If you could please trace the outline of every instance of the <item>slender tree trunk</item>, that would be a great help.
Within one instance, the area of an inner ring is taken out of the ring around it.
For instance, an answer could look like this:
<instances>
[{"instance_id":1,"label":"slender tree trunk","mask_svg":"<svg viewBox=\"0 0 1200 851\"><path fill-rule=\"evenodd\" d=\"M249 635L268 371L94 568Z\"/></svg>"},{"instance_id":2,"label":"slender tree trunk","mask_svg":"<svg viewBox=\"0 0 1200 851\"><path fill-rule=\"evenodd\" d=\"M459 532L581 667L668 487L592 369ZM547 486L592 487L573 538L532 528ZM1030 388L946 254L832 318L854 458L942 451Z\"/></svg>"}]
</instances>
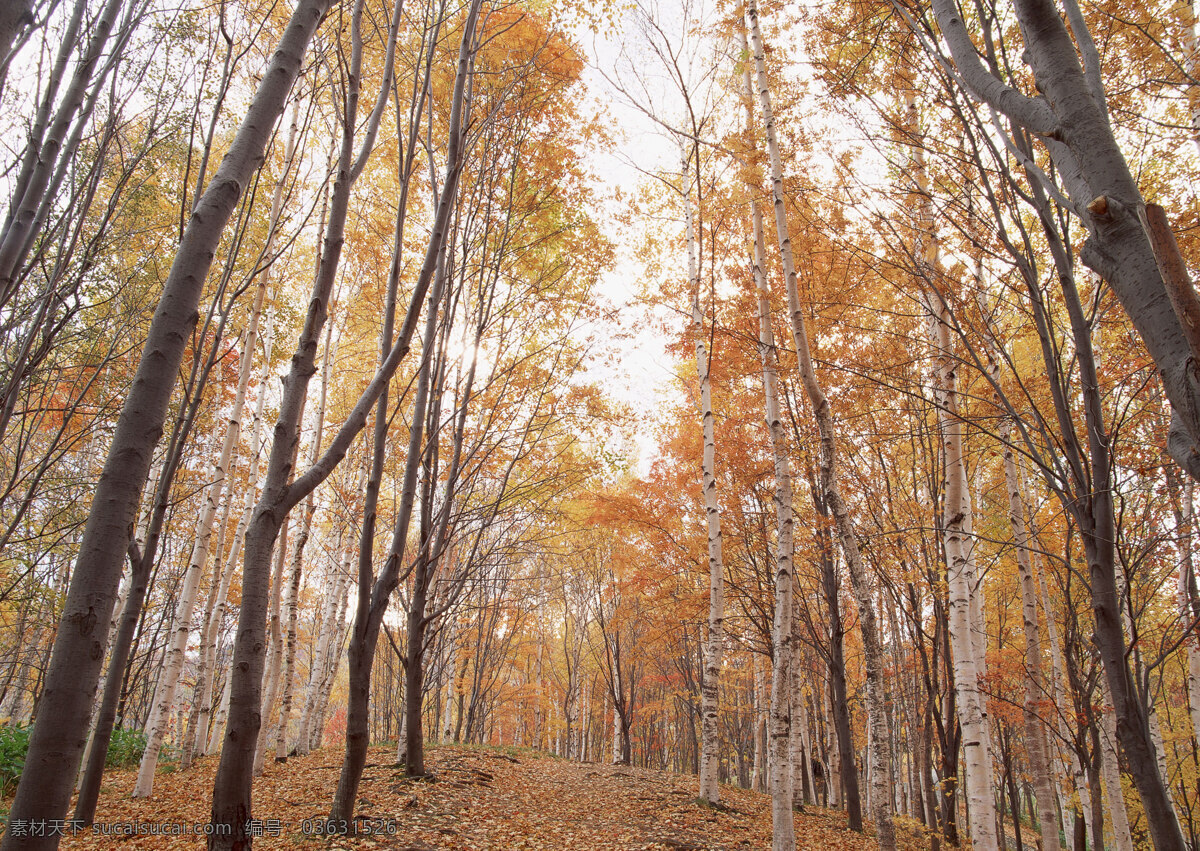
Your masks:
<instances>
[{"instance_id":1,"label":"slender tree trunk","mask_svg":"<svg viewBox=\"0 0 1200 851\"><path fill-rule=\"evenodd\" d=\"M760 661L760 657L756 654L753 659L753 701L754 713L752 726L754 745L754 751L751 787L754 791L766 792L765 744L768 710Z\"/></svg>"},{"instance_id":2,"label":"slender tree trunk","mask_svg":"<svg viewBox=\"0 0 1200 851\"><path fill-rule=\"evenodd\" d=\"M775 129L756 3L752 0L747 5L747 14L769 155L775 222L787 291L792 336L802 381L816 420L820 436L820 485L834 519L849 570L851 584L858 606L866 672L866 700L872 760L879 769L872 777L871 805L876 824L877 841L883 851L893 851L896 842L891 810L891 793L886 773L891 767L891 742L884 709L882 651L874 608L871 581L863 564L855 530L841 494L838 476L835 429L829 403L816 376L809 352L809 344L800 302L784 202L781 159Z\"/></svg>"},{"instance_id":3,"label":"slender tree trunk","mask_svg":"<svg viewBox=\"0 0 1200 851\"><path fill-rule=\"evenodd\" d=\"M912 195L916 219L916 242L913 253L917 261L924 305L935 353L934 394L941 437L945 485L942 524L949 595L949 629L959 721L963 737L964 766L973 843L985 851L999 847L993 780L990 734L985 698L977 686L984 672L986 644L977 592L979 588L970 536L971 508L955 358L950 337L950 317L943 295L937 288L944 285L920 130L915 99L911 89L906 93L908 132L914 141L910 159Z\"/></svg>"},{"instance_id":4,"label":"slender tree trunk","mask_svg":"<svg viewBox=\"0 0 1200 851\"><path fill-rule=\"evenodd\" d=\"M81 138L82 126L91 110L98 87L93 85L93 78L122 9L122 0L107 0L95 20L90 37L44 138L31 139L25 163L33 167L20 175L17 190L0 235L0 306L9 301L20 281L20 268L24 264L49 211L47 203L65 174L62 164L73 159ZM112 62L101 67L102 76L98 83L111 71ZM77 129L68 140L67 135L74 123ZM92 98L88 97L88 87L93 88ZM73 49L74 43L67 43L64 48Z\"/></svg>"},{"instance_id":5,"label":"slender tree trunk","mask_svg":"<svg viewBox=\"0 0 1200 851\"><path fill-rule=\"evenodd\" d=\"M1042 652L1038 616L1037 590L1030 558L1030 541L1014 444L1015 430L1013 420L1007 419L1002 433L1004 441L1003 462L1009 505L1009 522L1016 550L1021 595L1025 649L1025 693L1023 707L1023 717L1026 751L1037 801L1038 818L1041 826L1043 851L1058 851L1059 845L1053 774L1051 770L1046 727L1039 715L1039 705L1051 695L1051 690L1047 689L1042 669ZM989 325L985 329L988 347L988 366L994 386L999 386L1000 377L998 352L999 348Z\"/></svg>"},{"instance_id":6,"label":"slender tree trunk","mask_svg":"<svg viewBox=\"0 0 1200 851\"><path fill-rule=\"evenodd\" d=\"M1029 540L1014 449L1010 442L1004 447L1004 463L1006 484L1009 492L1009 518L1016 545L1021 590L1025 645L1026 685L1023 713L1025 744L1037 802L1038 820L1041 830L1043 851L1058 851L1059 845L1053 774L1051 770L1045 724L1039 715L1039 706L1044 704L1048 695L1042 670L1042 651L1037 612L1037 592L1029 556ZM1010 425L1009 436L1011 441L1012 430Z\"/></svg>"},{"instance_id":7,"label":"slender tree trunk","mask_svg":"<svg viewBox=\"0 0 1200 851\"><path fill-rule=\"evenodd\" d=\"M684 178L686 233L691 304L692 330L699 383L703 438L702 476L706 523L709 582L708 638L704 650L704 662L701 686L701 750L699 772L699 798L713 804L719 803L718 767L720 763L719 742L719 692L723 637L724 599L724 576L721 529L715 477L715 443L710 376L710 357L705 341L704 325L700 302L699 240L704 236L696 233L690 198L689 172L685 162ZM696 182L699 186L699 151L694 149L692 153L696 161Z\"/></svg>"},{"instance_id":8,"label":"slender tree trunk","mask_svg":"<svg viewBox=\"0 0 1200 851\"><path fill-rule=\"evenodd\" d=\"M266 635L268 644L261 689L262 716L255 743L252 772L254 776L260 776L263 770L267 735L270 728L271 711L274 706L279 684L279 673L282 656L282 632L280 624L280 613L282 605L282 588L292 519L290 515L284 517L273 551L273 567L271 572Z\"/></svg>"},{"instance_id":9,"label":"slender tree trunk","mask_svg":"<svg viewBox=\"0 0 1200 851\"><path fill-rule=\"evenodd\" d=\"M336 826L349 825L365 760L367 742L365 716L374 648L387 601L398 582L404 544L411 514L420 436L424 401L415 407L422 415L413 418L400 508L397 519L397 530L388 559L367 596L360 591L349 651L350 681L346 749L338 785L331 807L330 819ZM419 278L397 347L409 345L429 283L437 277L439 283L430 293L425 346L432 345L431 325L440 297L441 270L445 244L462 164L462 129L466 121L464 94L472 69L477 36L475 31L482 0L472 0L465 22L459 53L450 118L446 176L438 202L434 225ZM411 701L413 693L406 689L406 699ZM415 436L419 442L415 448L410 440ZM364 579L360 572L360 586Z\"/></svg>"},{"instance_id":10,"label":"slender tree trunk","mask_svg":"<svg viewBox=\"0 0 1200 851\"><path fill-rule=\"evenodd\" d=\"M1184 642L1187 661L1187 693L1193 740L1200 746L1200 643L1191 625L1200 615L1200 607L1197 603L1195 566L1193 554L1194 507L1193 496L1194 485L1191 481L1181 482L1177 474L1168 461L1164 468L1179 538L1178 548L1181 554L1177 580L1177 604L1181 629L1186 632L1192 630Z\"/></svg>"},{"instance_id":11,"label":"slender tree trunk","mask_svg":"<svg viewBox=\"0 0 1200 851\"><path fill-rule=\"evenodd\" d=\"M335 559L327 568L317 633L301 717L296 748L299 755L306 755L311 749L316 725L317 708L330 665L331 656L336 667L334 641L339 632L335 619L345 598L346 585L353 555L352 536L348 527L340 524L337 531L337 543L334 548ZM360 492L366 478L365 465L360 474L355 492Z\"/></svg>"},{"instance_id":12,"label":"slender tree trunk","mask_svg":"<svg viewBox=\"0 0 1200 851\"><path fill-rule=\"evenodd\" d=\"M389 34L383 86L367 124L357 158L353 150L357 114L362 45L360 30L363 2L359 0L352 16L348 86L340 154L320 263L303 329L284 386L263 491L246 536L241 609L233 662L229 720L214 787L212 824L225 826L209 837L209 849L245 848L251 839L246 832L251 813L251 791L254 757L264 709L261 705L265 642L264 635L269 585L267 573L273 547L288 512L330 475L366 422L370 409L408 349L407 343L396 346L368 384L322 457L301 476L291 481L299 438L300 419L309 381L315 372L315 360L329 299L340 261L351 188L367 161L391 84L390 71L396 35L395 16ZM420 303L428 281L423 269L413 297Z\"/></svg>"},{"instance_id":13,"label":"slender tree trunk","mask_svg":"<svg viewBox=\"0 0 1200 851\"><path fill-rule=\"evenodd\" d=\"M1101 700L1104 704L1100 710L1100 728L1099 733L1101 772L1114 844L1117 851L1133 851L1134 846L1120 776L1117 740L1116 720L1111 704L1111 698L1106 684L1101 680Z\"/></svg>"}]
</instances>

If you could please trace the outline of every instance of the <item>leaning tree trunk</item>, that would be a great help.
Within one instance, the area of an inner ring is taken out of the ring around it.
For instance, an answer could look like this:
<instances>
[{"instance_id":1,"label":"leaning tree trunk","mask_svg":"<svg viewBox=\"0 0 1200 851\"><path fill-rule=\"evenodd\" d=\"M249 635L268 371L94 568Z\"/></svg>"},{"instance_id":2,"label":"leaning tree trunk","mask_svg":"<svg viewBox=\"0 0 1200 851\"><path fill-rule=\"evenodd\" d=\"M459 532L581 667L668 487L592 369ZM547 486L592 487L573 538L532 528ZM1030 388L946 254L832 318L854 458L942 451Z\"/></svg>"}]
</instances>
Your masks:
<instances>
[{"instance_id":1,"label":"leaning tree trunk","mask_svg":"<svg viewBox=\"0 0 1200 851\"><path fill-rule=\"evenodd\" d=\"M200 582L206 570L214 526L225 491L225 486L240 440L242 415L249 384L262 309L265 301L268 278L264 272L256 289L243 341L238 383L218 458L214 466L203 509L197 522L195 545L176 606L171 642L155 691L150 717L146 723L147 739L132 797L147 797L152 794L154 775L185 657L185 651L192 629L192 617ZM282 176L277 183L268 226L268 234L262 257L268 257L272 247L280 213L279 206L283 181ZM293 113L286 146L285 163L290 163L295 148L296 120ZM185 742L181 748L190 750Z\"/></svg>"},{"instance_id":2,"label":"leaning tree trunk","mask_svg":"<svg viewBox=\"0 0 1200 851\"><path fill-rule=\"evenodd\" d=\"M90 745L85 757L85 767L79 788L74 817L85 825L93 823L107 755L123 685L123 674L131 651L149 584L152 569L157 560L159 543L171 502L170 493L180 462L183 448L195 416L188 416L181 410L176 419L156 491L154 503L147 525L143 550L139 553L136 541L130 542L129 551L131 566L129 585L120 613L119 621L111 647L109 665ZM193 398L192 413L196 411L199 401L198 396Z\"/></svg>"},{"instance_id":3,"label":"leaning tree trunk","mask_svg":"<svg viewBox=\"0 0 1200 851\"><path fill-rule=\"evenodd\" d=\"M80 144L83 126L96 101L99 85L112 70L111 60L101 67L101 78L93 82L93 77L123 6L122 0L106 0L95 20L92 32L53 119L46 126L44 139L37 131L30 141L15 188L16 193L0 234L0 306L9 301L20 281L20 271L45 223L56 188L67 174L64 165L72 161ZM127 41L128 33L120 33L117 44L118 49ZM64 45L64 54L75 46L69 39ZM78 26L78 9L70 24ZM48 106L52 93L48 91L43 109ZM75 130L68 139L67 134L74 123Z\"/></svg>"},{"instance_id":4,"label":"leaning tree trunk","mask_svg":"<svg viewBox=\"0 0 1200 851\"><path fill-rule=\"evenodd\" d=\"M710 357L705 341L703 315L700 305L700 274L698 260L697 236L691 204L688 170L685 166L684 179L686 231L692 326L699 383L703 438L702 475L706 522L709 575L709 594L708 637L704 651L703 677L701 684L701 750L699 770L699 798L712 804L719 803L719 683L723 642L724 578L721 529L715 477L715 441L710 378ZM697 180L699 185L699 152L695 150Z\"/></svg>"},{"instance_id":5,"label":"leaning tree trunk","mask_svg":"<svg viewBox=\"0 0 1200 851\"><path fill-rule=\"evenodd\" d=\"M248 844L247 825L251 815L251 790L257 737L262 723L261 694L265 657L265 622L269 584L268 571L275 542L290 510L323 482L343 459L351 443L365 425L370 409L408 350L407 341L396 346L368 384L321 458L303 474L291 481L298 443L301 414L311 377L343 246L351 188L368 160L390 86L390 70L395 42L396 26L389 31L383 84L364 132L362 145L356 157L353 150L357 115L362 46L360 27L364 0L358 0L351 21L351 51L340 154L321 256L304 324L284 386L262 493L246 535L241 607L231 675L229 716L213 793L212 823L223 827L209 836L209 849L241 848ZM427 279L418 278L414 299L422 302Z\"/></svg>"},{"instance_id":6,"label":"leaning tree trunk","mask_svg":"<svg viewBox=\"0 0 1200 851\"><path fill-rule=\"evenodd\" d=\"M306 499L300 528L297 536L288 584L285 608L287 626L285 636L282 683L283 688L278 716L273 735L268 737L268 741L274 739L274 755L277 762L286 761L288 755L287 734L292 708L296 677L297 625L304 550L309 537L315 508L314 498L311 492ZM331 367L336 355L336 346L327 332L321 393L315 418L316 426L311 452L312 460L314 464L321 445ZM265 748L261 741L256 759L263 759Z\"/></svg>"},{"instance_id":7,"label":"leaning tree trunk","mask_svg":"<svg viewBox=\"0 0 1200 851\"><path fill-rule=\"evenodd\" d=\"M39 706L40 723L34 725L25 770L10 812L10 820L59 819L64 818L84 743L121 571L154 448L160 436L182 356L196 322L198 302L222 232L254 170L261 164L266 143L282 110L313 34L331 0L300 0L226 156L192 215L164 286L132 388L126 398L86 524ZM21 840L23 848L52 848L57 844L54 837ZM14 848L18 841L8 832L0 848Z\"/></svg>"},{"instance_id":8,"label":"leaning tree trunk","mask_svg":"<svg viewBox=\"0 0 1200 851\"><path fill-rule=\"evenodd\" d=\"M1200 352L1189 343L1181 318L1183 306L1173 305L1144 225L1145 207L1139 188L1116 141L1107 114L1098 54L1075 1L1066 2L1070 32L1053 0L1014 0L1013 6L1024 40L1023 56L1033 74L1039 95L1033 99L1010 87L984 67L954 0L934 0L932 6L963 83L978 97L1045 142L1073 206L1089 233L1081 251L1081 259L1109 282L1154 361L1173 410L1169 451L1192 477L1200 479ZM1183 847L1182 833L1171 824L1163 791L1139 785L1156 847ZM1194 293L1187 299L1195 308Z\"/></svg>"},{"instance_id":9,"label":"leaning tree trunk","mask_svg":"<svg viewBox=\"0 0 1200 851\"><path fill-rule=\"evenodd\" d=\"M746 7L770 164L775 223L787 291L789 318L802 382L813 411L820 436L820 486L834 519L849 570L852 588L858 607L866 673L866 699L872 761L877 768L872 774L871 810L876 822L877 841L884 851L892 851L896 845L891 809L891 796L887 773L891 766L891 739L884 708L883 661L870 578L863 563L857 537L841 492L837 469L836 435L830 405L818 380L811 359L807 334L800 302L784 201L781 158L775 127L756 3L751 0Z\"/></svg>"}]
</instances>

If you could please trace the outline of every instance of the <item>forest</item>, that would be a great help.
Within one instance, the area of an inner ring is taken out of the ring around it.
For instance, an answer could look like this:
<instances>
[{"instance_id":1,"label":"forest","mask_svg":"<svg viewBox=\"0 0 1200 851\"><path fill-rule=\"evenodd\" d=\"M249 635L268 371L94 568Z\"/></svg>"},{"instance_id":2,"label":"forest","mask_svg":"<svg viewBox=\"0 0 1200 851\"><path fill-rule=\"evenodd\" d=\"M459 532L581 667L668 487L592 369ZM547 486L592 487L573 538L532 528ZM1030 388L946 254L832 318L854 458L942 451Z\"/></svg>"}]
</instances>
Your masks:
<instances>
[{"instance_id":1,"label":"forest","mask_svg":"<svg viewBox=\"0 0 1200 851\"><path fill-rule=\"evenodd\" d=\"M167 814L172 798L199 808L185 845L138 840L125 847L435 847L371 843L372 825L406 830L443 803L443 848L721 847L1125 851L1200 848L1200 599L1194 489L1200 475L1200 135L1200 30L1192 0L620 0L5 0L0 7L0 794L1 850L75 847L79 833L118 834L124 812ZM613 790L637 782L697 824L762 817L759 839L559 838L524 809L568 812L571 788L592 788L609 820L634 822L652 797ZM514 832L467 838L490 806ZM530 786L521 803L482 803L518 783ZM379 805L384 768L398 808Z\"/></svg>"}]
</instances>

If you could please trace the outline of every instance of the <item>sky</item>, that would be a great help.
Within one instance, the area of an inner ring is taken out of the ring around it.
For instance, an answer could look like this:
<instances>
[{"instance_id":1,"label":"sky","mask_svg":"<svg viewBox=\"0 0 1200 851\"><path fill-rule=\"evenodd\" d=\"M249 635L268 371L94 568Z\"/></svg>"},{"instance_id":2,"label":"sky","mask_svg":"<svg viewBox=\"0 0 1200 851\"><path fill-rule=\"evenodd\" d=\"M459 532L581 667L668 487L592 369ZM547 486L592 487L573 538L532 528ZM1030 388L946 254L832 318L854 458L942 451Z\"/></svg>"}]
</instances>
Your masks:
<instances>
[{"instance_id":1,"label":"sky","mask_svg":"<svg viewBox=\"0 0 1200 851\"><path fill-rule=\"evenodd\" d=\"M675 141L645 113L649 110L670 120L683 114L682 103L662 74L656 58L648 53L632 11L627 10L617 32L576 34L576 40L587 52L588 65L583 74L591 109L607 119L617 136L613 150L594 150L590 164L595 175L597 196L605 199L603 227L617 250L616 260L601 281L597 292L614 307L611 320L595 330L610 335L584 378L601 384L611 397L630 408L635 420L631 446L611 448L632 452L631 467L644 476L657 455L657 439L653 425L661 419L661 407L682 399L675 378L678 365L667 353L661 325L682 330L688 320L681 306L677 309L647 301L657 292L657 282L646 282L644 265L634 257L640 230L629 231L616 221L621 205L613 196L631 197L650 172L679 170L679 149ZM679 4L672 2L658 11L666 19L663 30L679 32L682 22ZM707 14L702 5L693 4L691 19ZM682 210L678 229L683 236ZM686 261L681 255L678 266L682 269Z\"/></svg>"}]
</instances>

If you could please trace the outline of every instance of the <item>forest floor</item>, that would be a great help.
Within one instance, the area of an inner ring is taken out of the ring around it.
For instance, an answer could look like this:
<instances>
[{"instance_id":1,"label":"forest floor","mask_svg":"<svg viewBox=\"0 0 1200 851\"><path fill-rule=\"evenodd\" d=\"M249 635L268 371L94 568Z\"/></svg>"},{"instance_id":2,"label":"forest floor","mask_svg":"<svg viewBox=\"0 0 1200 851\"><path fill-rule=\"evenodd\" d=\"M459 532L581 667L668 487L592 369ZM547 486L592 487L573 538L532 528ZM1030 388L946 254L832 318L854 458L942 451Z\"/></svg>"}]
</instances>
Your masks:
<instances>
[{"instance_id":1,"label":"forest floor","mask_svg":"<svg viewBox=\"0 0 1200 851\"><path fill-rule=\"evenodd\" d=\"M575 763L524 749L433 746L426 754L431 780L410 780L394 763L394 749L372 747L359 791L358 836L329 837L320 835L341 765L341 749L329 748L269 766L254 788L255 848L314 849L374 848L419 851L438 849L646 849L730 849L769 849L771 832L769 796L729 786L721 787L722 807L714 808L697 803L694 776L598 763ZM185 772L159 773L151 799L129 798L137 769L107 773L97 810L97 834L86 830L62 840L63 848L203 848L204 839L196 835L150 836L151 824L177 832L207 822L217 757L208 757ZM847 830L844 812L809 807L795 816L798 849L873 849L874 838ZM898 830L902 851L915 851L929 847L922 828L905 820Z\"/></svg>"}]
</instances>

